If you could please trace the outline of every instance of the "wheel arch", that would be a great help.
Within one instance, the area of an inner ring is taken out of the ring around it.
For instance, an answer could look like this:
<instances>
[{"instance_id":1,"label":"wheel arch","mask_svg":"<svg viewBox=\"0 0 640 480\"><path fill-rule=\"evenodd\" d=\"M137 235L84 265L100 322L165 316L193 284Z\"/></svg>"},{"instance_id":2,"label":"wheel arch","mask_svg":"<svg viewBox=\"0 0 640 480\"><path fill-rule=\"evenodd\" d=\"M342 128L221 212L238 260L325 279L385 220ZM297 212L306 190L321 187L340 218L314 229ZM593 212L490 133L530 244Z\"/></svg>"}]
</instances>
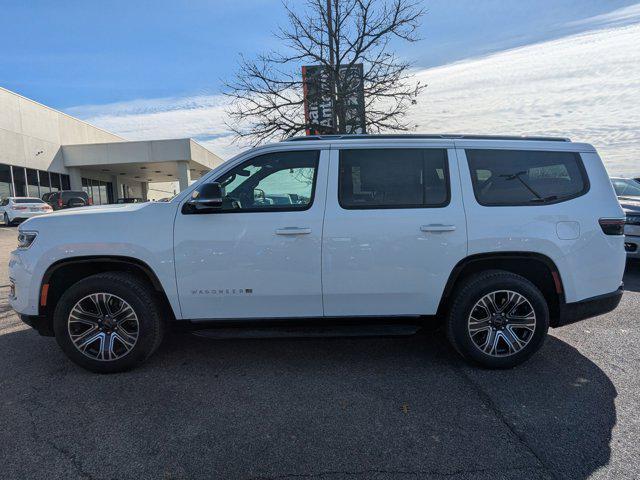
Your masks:
<instances>
[{"instance_id":1,"label":"wheel arch","mask_svg":"<svg viewBox=\"0 0 640 480\"><path fill-rule=\"evenodd\" d=\"M51 318L58 300L67 288L90 275L112 271L122 271L131 273L148 282L156 293L161 305L163 312L169 315L171 319L175 319L175 313L172 308L165 291L158 277L152 268L146 263L136 258L124 256L86 256L72 257L59 260L48 267L40 283L39 296L39 314Z\"/></svg>"},{"instance_id":2,"label":"wheel arch","mask_svg":"<svg viewBox=\"0 0 640 480\"><path fill-rule=\"evenodd\" d=\"M453 269L445 286L438 309L438 316L442 316L447 310L456 287L468 276L485 270L505 270L522 276L530 281L541 291L548 303L550 316L550 325L555 327L565 301L564 288L558 267L550 257L540 253L512 251L476 254L466 257L457 263Z\"/></svg>"}]
</instances>

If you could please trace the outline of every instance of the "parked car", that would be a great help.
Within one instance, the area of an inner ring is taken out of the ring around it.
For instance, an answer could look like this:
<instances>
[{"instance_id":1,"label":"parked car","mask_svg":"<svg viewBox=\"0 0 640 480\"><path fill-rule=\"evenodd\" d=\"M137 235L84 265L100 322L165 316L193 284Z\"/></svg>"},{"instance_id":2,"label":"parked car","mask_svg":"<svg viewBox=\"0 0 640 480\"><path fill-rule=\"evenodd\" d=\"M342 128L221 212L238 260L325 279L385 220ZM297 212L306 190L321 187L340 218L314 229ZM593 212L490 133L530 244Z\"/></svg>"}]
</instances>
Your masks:
<instances>
[{"instance_id":1,"label":"parked car","mask_svg":"<svg viewBox=\"0 0 640 480\"><path fill-rule=\"evenodd\" d=\"M627 258L637 259L640 258L640 183L634 179L616 178L612 178L611 181L625 214L626 218L626 223L624 228L625 236L625 249L627 253Z\"/></svg>"},{"instance_id":2,"label":"parked car","mask_svg":"<svg viewBox=\"0 0 640 480\"><path fill-rule=\"evenodd\" d=\"M9 197L0 201L0 214L5 225L9 226L32 217L52 212L51 207L41 200L37 198L25 197Z\"/></svg>"},{"instance_id":3,"label":"parked car","mask_svg":"<svg viewBox=\"0 0 640 480\"><path fill-rule=\"evenodd\" d=\"M42 199L47 203L55 210L88 206L94 204L91 198L85 191L58 191L49 193L43 195Z\"/></svg>"},{"instance_id":4,"label":"parked car","mask_svg":"<svg viewBox=\"0 0 640 480\"><path fill-rule=\"evenodd\" d=\"M172 322L193 328L210 328L221 325L271 325L298 321L309 326L311 319L368 322L374 317L388 322L426 324L443 320L449 341L466 360L490 368L508 368L522 363L542 346L548 330L613 310L621 299L624 267L624 216L599 155L591 145L554 138L451 136L356 136L308 136L250 150L219 166L168 202L149 202L33 218L20 226L18 248L12 254L9 273L12 285L11 304L25 322L46 335L54 335L61 349L76 363L95 372L116 372L134 367L154 353Z\"/></svg>"},{"instance_id":5,"label":"parked car","mask_svg":"<svg viewBox=\"0 0 640 480\"><path fill-rule=\"evenodd\" d=\"M123 197L125 198L120 198L116 200L116 203L119 204L138 203L142 203L146 201L142 198L138 197Z\"/></svg>"}]
</instances>

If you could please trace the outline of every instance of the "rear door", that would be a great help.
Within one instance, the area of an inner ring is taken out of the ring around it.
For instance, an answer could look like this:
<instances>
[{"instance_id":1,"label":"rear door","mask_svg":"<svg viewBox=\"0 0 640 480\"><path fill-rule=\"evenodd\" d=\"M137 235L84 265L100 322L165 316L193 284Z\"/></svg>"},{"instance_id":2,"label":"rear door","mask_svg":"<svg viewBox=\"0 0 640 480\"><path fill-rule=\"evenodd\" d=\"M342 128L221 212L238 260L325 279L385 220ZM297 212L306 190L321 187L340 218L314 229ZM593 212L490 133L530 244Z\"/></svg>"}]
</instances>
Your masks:
<instances>
[{"instance_id":1,"label":"rear door","mask_svg":"<svg viewBox=\"0 0 640 480\"><path fill-rule=\"evenodd\" d=\"M425 315L435 313L451 270L466 254L466 225L460 190L455 150L440 147L382 148L366 148L348 147L332 150L327 192L327 201L323 239L323 296L325 316Z\"/></svg>"}]
</instances>

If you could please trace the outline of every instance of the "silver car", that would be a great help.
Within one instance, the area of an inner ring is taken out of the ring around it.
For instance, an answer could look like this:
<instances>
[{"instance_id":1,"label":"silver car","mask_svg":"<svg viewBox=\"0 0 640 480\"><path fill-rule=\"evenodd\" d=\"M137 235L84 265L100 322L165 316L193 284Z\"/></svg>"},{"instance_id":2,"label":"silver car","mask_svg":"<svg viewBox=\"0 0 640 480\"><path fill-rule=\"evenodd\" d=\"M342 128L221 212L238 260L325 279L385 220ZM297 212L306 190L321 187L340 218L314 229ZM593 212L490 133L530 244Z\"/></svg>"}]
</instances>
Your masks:
<instances>
[{"instance_id":1,"label":"silver car","mask_svg":"<svg viewBox=\"0 0 640 480\"><path fill-rule=\"evenodd\" d=\"M617 178L612 178L611 181L619 201L626 215L626 222L624 230L625 236L625 248L628 258L640 258L640 182L633 179Z\"/></svg>"}]
</instances>

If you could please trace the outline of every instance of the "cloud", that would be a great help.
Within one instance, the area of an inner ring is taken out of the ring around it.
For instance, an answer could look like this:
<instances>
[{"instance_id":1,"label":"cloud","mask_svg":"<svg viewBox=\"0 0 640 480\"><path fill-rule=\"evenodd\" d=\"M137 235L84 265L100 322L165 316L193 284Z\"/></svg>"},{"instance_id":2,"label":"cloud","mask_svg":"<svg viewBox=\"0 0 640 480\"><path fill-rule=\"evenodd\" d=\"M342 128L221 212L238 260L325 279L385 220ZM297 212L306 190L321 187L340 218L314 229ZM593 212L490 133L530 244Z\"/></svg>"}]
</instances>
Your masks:
<instances>
[{"instance_id":1,"label":"cloud","mask_svg":"<svg viewBox=\"0 0 640 480\"><path fill-rule=\"evenodd\" d=\"M640 22L640 2L629 6L614 10L610 12L565 24L565 28L577 27L598 28L629 25Z\"/></svg>"},{"instance_id":2,"label":"cloud","mask_svg":"<svg viewBox=\"0 0 640 480\"><path fill-rule=\"evenodd\" d=\"M597 147L611 174L640 174L640 27L637 23L587 32L502 52L485 57L460 62L419 72L418 78L429 85L410 117L420 131L451 131L469 133L519 134L567 136L576 141L585 141Z\"/></svg>"},{"instance_id":3,"label":"cloud","mask_svg":"<svg viewBox=\"0 0 640 480\"><path fill-rule=\"evenodd\" d=\"M416 77L428 85L408 117L418 132L448 132L569 136L574 140L592 143L599 151L611 174L640 175L640 8L640 4L581 21L593 29L585 32L416 72ZM228 157L239 151L241 147L231 143L232 137L225 125L225 98L219 95L198 95L188 97L139 100L124 103L75 107L66 111L101 127L131 139L193 137L221 156Z\"/></svg>"}]
</instances>

